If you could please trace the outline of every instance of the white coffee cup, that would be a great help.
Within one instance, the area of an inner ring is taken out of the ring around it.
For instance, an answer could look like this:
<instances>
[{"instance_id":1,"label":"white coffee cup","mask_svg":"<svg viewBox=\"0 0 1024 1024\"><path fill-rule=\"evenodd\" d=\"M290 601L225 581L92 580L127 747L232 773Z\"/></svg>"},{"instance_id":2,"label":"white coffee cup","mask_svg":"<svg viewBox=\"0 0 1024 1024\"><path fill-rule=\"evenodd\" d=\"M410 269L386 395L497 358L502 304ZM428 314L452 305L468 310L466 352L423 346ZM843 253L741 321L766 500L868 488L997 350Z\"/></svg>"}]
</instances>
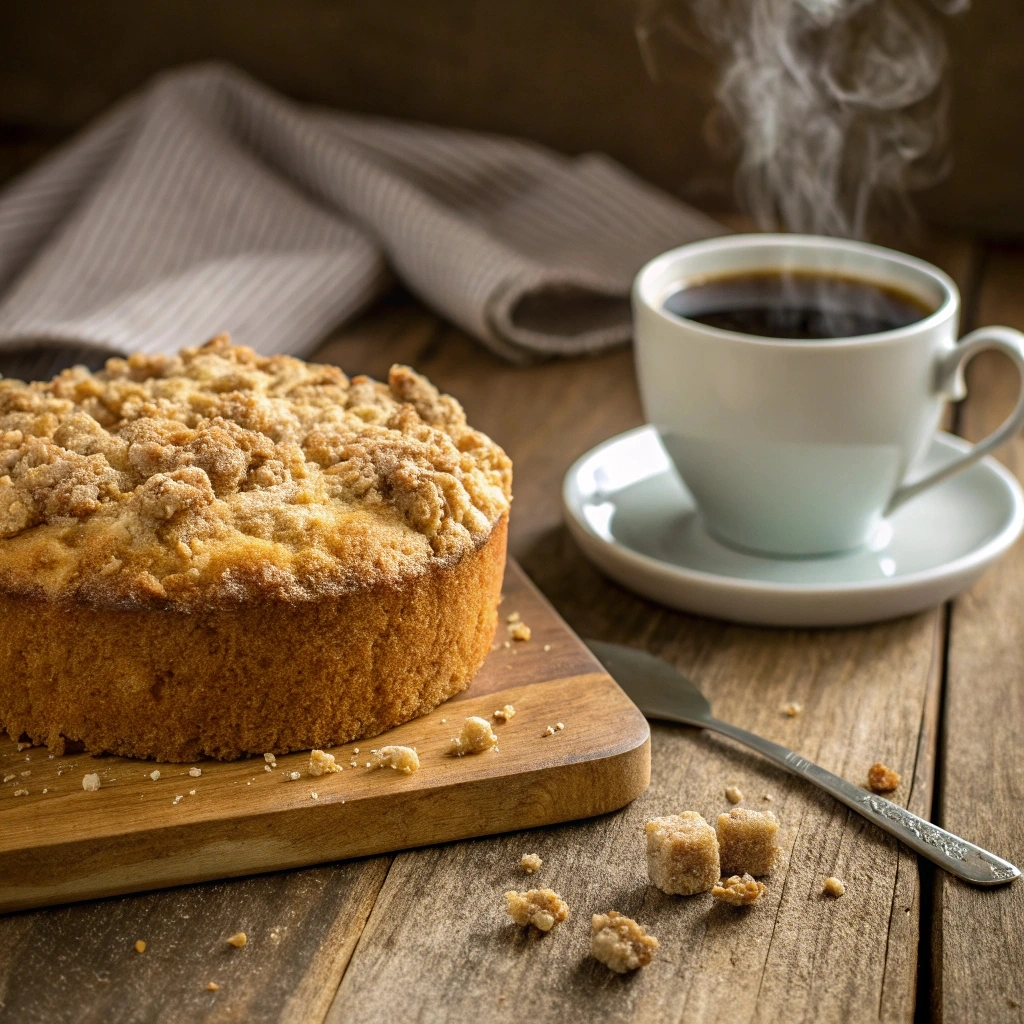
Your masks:
<instances>
[{"instance_id":1,"label":"white coffee cup","mask_svg":"<svg viewBox=\"0 0 1024 1024\"><path fill-rule=\"evenodd\" d=\"M1006 327L981 327L957 342L960 300L956 285L944 272L921 260L871 244L816 236L761 234L724 236L686 245L655 258L640 271L634 283L635 355L644 410L697 503L707 529L724 542L755 551L787 556L818 555L852 549L866 542L880 520L905 501L968 466L1009 439L1024 422L1024 395L1001 427L967 453L925 477L914 472L938 427L945 403L965 397L963 365L979 351L996 348L1010 356L1024 379L1024 334ZM664 301L682 287L711 278L756 271L790 271L834 274L895 288L918 299L931 313L908 326L873 334L826 340L779 340L722 330L667 312Z\"/></svg>"}]
</instances>

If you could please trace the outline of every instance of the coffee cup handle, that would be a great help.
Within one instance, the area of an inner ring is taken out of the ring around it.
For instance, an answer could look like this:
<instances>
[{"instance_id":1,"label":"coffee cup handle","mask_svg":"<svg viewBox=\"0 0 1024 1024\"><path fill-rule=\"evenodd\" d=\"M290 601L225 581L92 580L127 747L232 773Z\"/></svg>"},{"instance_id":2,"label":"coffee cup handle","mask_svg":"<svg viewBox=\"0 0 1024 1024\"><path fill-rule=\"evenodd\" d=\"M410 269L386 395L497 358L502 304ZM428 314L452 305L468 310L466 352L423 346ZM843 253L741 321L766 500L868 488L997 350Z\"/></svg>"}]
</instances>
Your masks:
<instances>
[{"instance_id":1,"label":"coffee cup handle","mask_svg":"<svg viewBox=\"0 0 1024 1024\"><path fill-rule=\"evenodd\" d=\"M1014 329L1001 326L991 326L977 329L967 335L939 362L936 373L936 390L947 393L956 402L967 396L963 373L966 363L981 351L994 350L1004 352L1014 363L1021 378L1021 389L1016 406L1000 427L961 456L922 478L902 484L895 492L886 509L886 516L916 495L970 466L1009 440L1024 424L1024 334Z\"/></svg>"}]
</instances>

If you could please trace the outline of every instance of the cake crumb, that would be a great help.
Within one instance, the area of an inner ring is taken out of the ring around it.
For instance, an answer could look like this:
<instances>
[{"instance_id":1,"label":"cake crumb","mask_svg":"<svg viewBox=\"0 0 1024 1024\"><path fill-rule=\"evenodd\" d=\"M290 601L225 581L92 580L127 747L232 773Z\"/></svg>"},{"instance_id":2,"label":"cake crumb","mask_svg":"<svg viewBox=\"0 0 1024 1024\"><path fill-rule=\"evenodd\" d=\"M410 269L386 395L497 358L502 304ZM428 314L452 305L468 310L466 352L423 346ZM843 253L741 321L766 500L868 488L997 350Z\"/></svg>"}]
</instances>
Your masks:
<instances>
[{"instance_id":1,"label":"cake crumb","mask_svg":"<svg viewBox=\"0 0 1024 1024\"><path fill-rule=\"evenodd\" d=\"M767 886L757 881L748 872L741 875L733 875L717 884L711 890L712 896L721 901L736 906L745 906L758 902L767 891Z\"/></svg>"},{"instance_id":2,"label":"cake crumb","mask_svg":"<svg viewBox=\"0 0 1024 1024\"><path fill-rule=\"evenodd\" d=\"M335 756L320 749L311 749L308 771L310 776L319 777L325 774L335 773L343 771L343 766L337 764Z\"/></svg>"},{"instance_id":3,"label":"cake crumb","mask_svg":"<svg viewBox=\"0 0 1024 1024\"><path fill-rule=\"evenodd\" d=\"M301 778L301 773L297 771L290 772L283 772L286 781L295 781Z\"/></svg>"},{"instance_id":4,"label":"cake crumb","mask_svg":"<svg viewBox=\"0 0 1024 1024\"><path fill-rule=\"evenodd\" d=\"M276 756L272 753L268 752L263 755L266 763L272 768L276 768L277 764L276 760Z\"/></svg>"},{"instance_id":5,"label":"cake crumb","mask_svg":"<svg viewBox=\"0 0 1024 1024\"><path fill-rule=\"evenodd\" d=\"M191 789L190 791L189 789L189 795L191 796L195 796L197 791L195 789Z\"/></svg>"},{"instance_id":6,"label":"cake crumb","mask_svg":"<svg viewBox=\"0 0 1024 1024\"><path fill-rule=\"evenodd\" d=\"M769 874L780 862L782 852L777 843L778 819L771 811L761 812L737 807L726 813L720 814L717 819L717 833L723 877L734 875L749 874L756 877Z\"/></svg>"},{"instance_id":7,"label":"cake crumb","mask_svg":"<svg viewBox=\"0 0 1024 1024\"><path fill-rule=\"evenodd\" d=\"M6 783L15 779L17 774L12 773L4 776L3 782Z\"/></svg>"},{"instance_id":8,"label":"cake crumb","mask_svg":"<svg viewBox=\"0 0 1024 1024\"><path fill-rule=\"evenodd\" d=\"M319 800L319 796L317 792L311 790L310 795L310 796L313 801L317 801Z\"/></svg>"},{"instance_id":9,"label":"cake crumb","mask_svg":"<svg viewBox=\"0 0 1024 1024\"><path fill-rule=\"evenodd\" d=\"M548 652L552 649L550 644L545 644L543 647L543 651Z\"/></svg>"},{"instance_id":10,"label":"cake crumb","mask_svg":"<svg viewBox=\"0 0 1024 1024\"><path fill-rule=\"evenodd\" d=\"M532 925L540 931L545 933L550 931L556 924L565 920L569 915L568 905L550 888L522 892L512 891L506 892L507 910L517 925Z\"/></svg>"},{"instance_id":11,"label":"cake crumb","mask_svg":"<svg viewBox=\"0 0 1024 1024\"><path fill-rule=\"evenodd\" d=\"M360 748L356 747L352 749L354 754L359 754L360 750Z\"/></svg>"},{"instance_id":12,"label":"cake crumb","mask_svg":"<svg viewBox=\"0 0 1024 1024\"><path fill-rule=\"evenodd\" d=\"M498 739L489 722L482 718L475 716L465 718L460 736L451 738L446 753L457 756L479 753L497 747Z\"/></svg>"},{"instance_id":13,"label":"cake crumb","mask_svg":"<svg viewBox=\"0 0 1024 1024\"><path fill-rule=\"evenodd\" d=\"M894 791L900 785L901 775L880 762L875 762L868 771L868 788L874 793L885 793Z\"/></svg>"},{"instance_id":14,"label":"cake crumb","mask_svg":"<svg viewBox=\"0 0 1024 1024\"><path fill-rule=\"evenodd\" d=\"M147 943L143 940L139 939L134 944L134 948L137 953L144 953L147 947Z\"/></svg>"},{"instance_id":15,"label":"cake crumb","mask_svg":"<svg viewBox=\"0 0 1024 1024\"><path fill-rule=\"evenodd\" d=\"M407 774L417 771L421 767L416 749L410 747L397 745L390 745L371 752L375 757L375 762L368 763L368 767L389 767Z\"/></svg>"},{"instance_id":16,"label":"cake crumb","mask_svg":"<svg viewBox=\"0 0 1024 1024\"><path fill-rule=\"evenodd\" d=\"M555 733L555 728L549 724L542 735L542 737L553 736Z\"/></svg>"},{"instance_id":17,"label":"cake crumb","mask_svg":"<svg viewBox=\"0 0 1024 1024\"><path fill-rule=\"evenodd\" d=\"M525 854L521 857L520 864L521 869L526 872L532 874L539 871L543 863L541 858L535 853Z\"/></svg>"},{"instance_id":18,"label":"cake crumb","mask_svg":"<svg viewBox=\"0 0 1024 1024\"><path fill-rule=\"evenodd\" d=\"M823 893L837 898L841 896L845 893L845 885L843 881L833 876L831 876L825 879L823 889Z\"/></svg>"},{"instance_id":19,"label":"cake crumb","mask_svg":"<svg viewBox=\"0 0 1024 1024\"><path fill-rule=\"evenodd\" d=\"M247 943L247 937L245 932L239 931L227 939L228 944L236 948L243 948Z\"/></svg>"},{"instance_id":20,"label":"cake crumb","mask_svg":"<svg viewBox=\"0 0 1024 1024\"><path fill-rule=\"evenodd\" d=\"M95 773L91 773L84 776L82 780L82 787L85 791L92 792L99 791L101 784L99 775Z\"/></svg>"},{"instance_id":21,"label":"cake crumb","mask_svg":"<svg viewBox=\"0 0 1024 1024\"><path fill-rule=\"evenodd\" d=\"M730 785L725 790L725 795L728 801L733 804L740 803L743 799L743 793L736 785Z\"/></svg>"},{"instance_id":22,"label":"cake crumb","mask_svg":"<svg viewBox=\"0 0 1024 1024\"><path fill-rule=\"evenodd\" d=\"M530 640L532 633L531 628L521 621L518 621L507 626L509 636L516 641L526 641Z\"/></svg>"},{"instance_id":23,"label":"cake crumb","mask_svg":"<svg viewBox=\"0 0 1024 1024\"><path fill-rule=\"evenodd\" d=\"M594 957L614 972L622 974L644 966L650 962L659 944L655 937L647 934L641 925L632 919L611 910L606 914L593 914L592 919L591 952Z\"/></svg>"},{"instance_id":24,"label":"cake crumb","mask_svg":"<svg viewBox=\"0 0 1024 1024\"><path fill-rule=\"evenodd\" d=\"M271 765L269 764L265 764L264 767L265 772L270 772L273 770Z\"/></svg>"},{"instance_id":25,"label":"cake crumb","mask_svg":"<svg viewBox=\"0 0 1024 1024\"><path fill-rule=\"evenodd\" d=\"M721 878L718 839L714 830L697 811L685 811L677 815L664 816L650 820L645 824L648 874L652 883L667 894L688 895L709 891Z\"/></svg>"},{"instance_id":26,"label":"cake crumb","mask_svg":"<svg viewBox=\"0 0 1024 1024\"><path fill-rule=\"evenodd\" d=\"M555 725L555 730L557 731L561 731L565 729L564 723L558 721Z\"/></svg>"},{"instance_id":27,"label":"cake crumb","mask_svg":"<svg viewBox=\"0 0 1024 1024\"><path fill-rule=\"evenodd\" d=\"M783 705L782 709L785 715L789 717L795 717L801 714L803 709L802 703L794 702L790 702Z\"/></svg>"},{"instance_id":28,"label":"cake crumb","mask_svg":"<svg viewBox=\"0 0 1024 1024\"><path fill-rule=\"evenodd\" d=\"M520 613L517 611L508 615L506 619L507 623L512 624L521 621Z\"/></svg>"},{"instance_id":29,"label":"cake crumb","mask_svg":"<svg viewBox=\"0 0 1024 1024\"><path fill-rule=\"evenodd\" d=\"M492 717L500 721L507 722L516 714L514 706L510 704L506 704L503 708L494 711Z\"/></svg>"},{"instance_id":30,"label":"cake crumb","mask_svg":"<svg viewBox=\"0 0 1024 1024\"><path fill-rule=\"evenodd\" d=\"M172 806L177 805L183 799L183 795L176 795L172 802Z\"/></svg>"},{"instance_id":31,"label":"cake crumb","mask_svg":"<svg viewBox=\"0 0 1024 1024\"><path fill-rule=\"evenodd\" d=\"M14 796L17 797L29 795L29 790L25 789L19 789L14 791Z\"/></svg>"},{"instance_id":32,"label":"cake crumb","mask_svg":"<svg viewBox=\"0 0 1024 1024\"><path fill-rule=\"evenodd\" d=\"M215 982L211 981L206 984L206 989L211 992L215 992L219 990L219 985Z\"/></svg>"},{"instance_id":33,"label":"cake crumb","mask_svg":"<svg viewBox=\"0 0 1024 1024\"><path fill-rule=\"evenodd\" d=\"M149 778L154 781L158 781L161 777L161 773L159 770L155 770L149 774Z\"/></svg>"},{"instance_id":34,"label":"cake crumb","mask_svg":"<svg viewBox=\"0 0 1024 1024\"><path fill-rule=\"evenodd\" d=\"M771 794L762 794L762 800L768 802L772 802L774 798Z\"/></svg>"},{"instance_id":35,"label":"cake crumb","mask_svg":"<svg viewBox=\"0 0 1024 1024\"><path fill-rule=\"evenodd\" d=\"M190 768L188 773L190 777L197 778L202 775L202 770L197 767Z\"/></svg>"}]
</instances>

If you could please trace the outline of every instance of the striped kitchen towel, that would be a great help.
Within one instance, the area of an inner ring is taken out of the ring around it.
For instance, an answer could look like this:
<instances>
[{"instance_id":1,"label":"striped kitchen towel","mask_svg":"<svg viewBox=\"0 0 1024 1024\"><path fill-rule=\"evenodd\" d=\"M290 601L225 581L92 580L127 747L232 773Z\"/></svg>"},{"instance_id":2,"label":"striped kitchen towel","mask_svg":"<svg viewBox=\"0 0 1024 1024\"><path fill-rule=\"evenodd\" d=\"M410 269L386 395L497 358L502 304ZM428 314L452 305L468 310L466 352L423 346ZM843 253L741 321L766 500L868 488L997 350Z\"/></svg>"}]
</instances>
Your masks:
<instances>
[{"instance_id":1,"label":"striped kitchen towel","mask_svg":"<svg viewBox=\"0 0 1024 1024\"><path fill-rule=\"evenodd\" d=\"M301 107L282 98L229 66L205 65L164 74L0 193L0 348L58 342L120 351L171 352L224 331L262 353L306 354L328 332L378 297L397 277L423 301L509 359L590 352L629 339L628 289L640 264L664 249L721 231L713 221L636 179L606 157L591 155L570 159L522 141Z\"/></svg>"}]
</instances>

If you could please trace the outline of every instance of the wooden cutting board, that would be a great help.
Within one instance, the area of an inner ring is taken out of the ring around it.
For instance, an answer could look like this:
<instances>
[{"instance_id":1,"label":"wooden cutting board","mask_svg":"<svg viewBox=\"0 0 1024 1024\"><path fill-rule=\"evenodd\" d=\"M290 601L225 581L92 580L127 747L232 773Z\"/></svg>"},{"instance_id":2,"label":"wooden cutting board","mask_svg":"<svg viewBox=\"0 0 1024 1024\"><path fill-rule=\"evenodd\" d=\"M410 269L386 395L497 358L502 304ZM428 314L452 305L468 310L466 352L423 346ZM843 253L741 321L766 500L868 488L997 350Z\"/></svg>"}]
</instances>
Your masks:
<instances>
[{"instance_id":1,"label":"wooden cutting board","mask_svg":"<svg viewBox=\"0 0 1024 1024\"><path fill-rule=\"evenodd\" d=\"M506 571L501 621L494 649L470 688L432 713L375 738L331 749L345 771L316 778L308 776L308 752L281 756L271 772L260 757L236 762L200 761L193 766L89 755L51 757L45 748L23 748L0 732L0 844L0 912L282 869L555 823L613 811L644 792L650 779L649 729L645 719L513 561ZM467 715L486 716L509 702L517 709L509 723L492 722L499 737L499 751L453 759L442 752ZM421 769L409 776L390 769L365 769L370 749L392 743L417 747ZM505 618L516 611L532 629L531 640L505 645ZM81 778L98 772L101 790L84 792ZM548 737L544 730L560 721L565 728ZM296 771L302 776L293 782L284 774Z\"/></svg>"}]
</instances>

